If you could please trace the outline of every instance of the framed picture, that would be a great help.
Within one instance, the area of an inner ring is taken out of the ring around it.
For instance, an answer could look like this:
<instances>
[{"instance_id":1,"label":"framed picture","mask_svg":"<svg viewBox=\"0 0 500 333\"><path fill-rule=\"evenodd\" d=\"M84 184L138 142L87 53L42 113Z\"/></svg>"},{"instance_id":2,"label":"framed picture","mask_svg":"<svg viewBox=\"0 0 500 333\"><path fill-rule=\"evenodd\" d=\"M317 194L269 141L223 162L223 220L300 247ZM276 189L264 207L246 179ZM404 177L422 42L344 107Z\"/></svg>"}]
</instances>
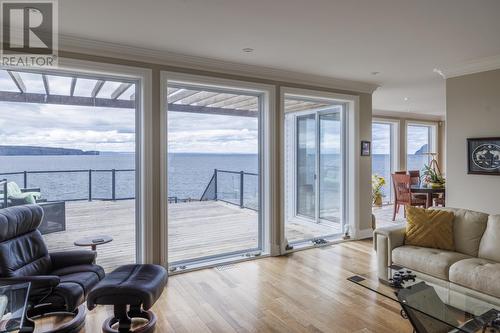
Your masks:
<instances>
[{"instance_id":1,"label":"framed picture","mask_svg":"<svg viewBox=\"0 0 500 333\"><path fill-rule=\"evenodd\" d=\"M493 138L467 138L468 164L468 174L495 175L500 175L500 137Z\"/></svg>"},{"instance_id":2,"label":"framed picture","mask_svg":"<svg viewBox=\"0 0 500 333\"><path fill-rule=\"evenodd\" d=\"M371 154L371 142L369 141L361 141L361 156L370 156Z\"/></svg>"}]
</instances>

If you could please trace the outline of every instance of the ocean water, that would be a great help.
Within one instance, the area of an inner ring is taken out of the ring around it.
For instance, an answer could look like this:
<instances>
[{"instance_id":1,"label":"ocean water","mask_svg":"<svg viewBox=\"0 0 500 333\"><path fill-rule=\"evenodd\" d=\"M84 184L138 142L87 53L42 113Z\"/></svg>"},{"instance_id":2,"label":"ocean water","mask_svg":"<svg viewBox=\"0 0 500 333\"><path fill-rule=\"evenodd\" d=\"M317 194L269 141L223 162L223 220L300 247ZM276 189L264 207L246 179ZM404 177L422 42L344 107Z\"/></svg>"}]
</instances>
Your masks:
<instances>
[{"instance_id":1,"label":"ocean water","mask_svg":"<svg viewBox=\"0 0 500 333\"><path fill-rule=\"evenodd\" d=\"M70 156L0 156L0 180L5 178L10 181L14 181L23 187L24 183L23 171L52 171L69 170L61 173L28 173L27 178L27 187L41 187L42 195L49 200L77 200L88 199L89 191L89 174L88 169L97 170L92 172L91 184L92 197L98 199L111 199L112 193L112 174L111 170L134 169L135 163L135 155L130 153L118 153L93 156L80 155ZM168 180L169 196L173 196L183 199L200 199L214 173L213 169L252 173L258 173L258 158L256 154L209 154L175 153L168 156L169 173ZM236 203L239 199L240 183L240 174L218 172L218 191L219 197ZM115 177L115 188L116 198L135 198L135 171L116 171ZM372 173L385 177L387 183L383 190L387 201L390 196L390 155L374 154L372 158ZM254 205L257 200L258 186L258 176L244 175L244 198ZM427 162L427 155L409 155L408 160L409 169L420 169L423 164ZM328 164L336 165L338 161L338 156L330 155ZM15 175L1 175L9 172L22 172Z\"/></svg>"},{"instance_id":2,"label":"ocean water","mask_svg":"<svg viewBox=\"0 0 500 333\"><path fill-rule=\"evenodd\" d=\"M93 156L82 155L50 156L0 156L0 179L5 179L16 182L20 187L24 187L24 171L28 171L26 187L37 187L41 189L43 197L49 200L77 200L88 199L89 191L89 169L98 171L92 171L91 182L92 197L98 199L112 199L112 169L116 169L115 178L116 198L133 198L135 194L135 171L121 171L135 168L135 155L131 153L104 154ZM169 196L173 196L183 199L199 199L213 176L215 169L252 173L258 173L258 157L254 154L169 154L168 159L169 170L168 179ZM219 196L230 201L239 199L240 174L218 172ZM254 197L257 192L258 176L244 175L244 192L247 199ZM62 171L66 172L49 173L37 173L41 171ZM4 175L13 172L20 172L14 175Z\"/></svg>"}]
</instances>

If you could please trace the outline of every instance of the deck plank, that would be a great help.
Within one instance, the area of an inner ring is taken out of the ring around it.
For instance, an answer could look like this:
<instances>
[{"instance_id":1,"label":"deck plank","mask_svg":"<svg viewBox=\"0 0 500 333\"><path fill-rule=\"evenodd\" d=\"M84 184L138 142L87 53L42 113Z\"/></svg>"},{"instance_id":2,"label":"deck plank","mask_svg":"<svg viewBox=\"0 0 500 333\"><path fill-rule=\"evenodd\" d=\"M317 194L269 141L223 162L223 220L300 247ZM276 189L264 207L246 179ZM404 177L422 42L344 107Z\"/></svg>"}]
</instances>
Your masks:
<instances>
[{"instance_id":1,"label":"deck plank","mask_svg":"<svg viewBox=\"0 0 500 333\"><path fill-rule=\"evenodd\" d=\"M169 205L169 262L231 252L245 249L256 248L258 244L258 212L248 209L242 209L237 206L218 201L195 201L172 204ZM44 236L50 251L64 251L76 249L74 241L83 237L91 237L101 235L109 235L114 239L111 243L100 245L97 250L98 254L97 262L109 271L120 265L131 263L135 262L135 200L124 200L122 201L82 201L66 203L66 231L53 233ZM298 220L287 224L286 231L289 240L307 239L327 234L339 232L339 225L334 223L312 223Z\"/></svg>"}]
</instances>

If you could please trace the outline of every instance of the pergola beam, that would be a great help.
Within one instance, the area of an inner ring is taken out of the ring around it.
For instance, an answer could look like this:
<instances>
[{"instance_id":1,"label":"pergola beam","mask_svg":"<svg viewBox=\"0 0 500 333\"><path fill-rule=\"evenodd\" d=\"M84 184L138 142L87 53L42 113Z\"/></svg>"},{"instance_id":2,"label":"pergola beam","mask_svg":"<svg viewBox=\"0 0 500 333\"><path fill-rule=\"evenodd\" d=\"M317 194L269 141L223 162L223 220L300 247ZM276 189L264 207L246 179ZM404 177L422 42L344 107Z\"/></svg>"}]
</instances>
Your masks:
<instances>
[{"instance_id":1,"label":"pergola beam","mask_svg":"<svg viewBox=\"0 0 500 333\"><path fill-rule=\"evenodd\" d=\"M179 90L169 95L167 95L167 99L168 103L174 103L185 98L198 94L200 91L187 90L179 89Z\"/></svg>"},{"instance_id":2,"label":"pergola beam","mask_svg":"<svg viewBox=\"0 0 500 333\"><path fill-rule=\"evenodd\" d=\"M43 82L46 95L50 95L50 88L47 76L44 74L42 74L42 78Z\"/></svg>"},{"instance_id":3,"label":"pergola beam","mask_svg":"<svg viewBox=\"0 0 500 333\"><path fill-rule=\"evenodd\" d=\"M121 100L117 100L101 98L86 97L63 95L49 95L33 93L20 93L16 92L0 91L0 101L30 103L47 104L70 105L98 107L123 108L134 109L136 105L135 101Z\"/></svg>"},{"instance_id":4,"label":"pergola beam","mask_svg":"<svg viewBox=\"0 0 500 333\"><path fill-rule=\"evenodd\" d=\"M7 70L8 73L21 93L26 93L26 87L19 73L18 72L14 72L10 70Z\"/></svg>"},{"instance_id":5,"label":"pergola beam","mask_svg":"<svg viewBox=\"0 0 500 333\"><path fill-rule=\"evenodd\" d=\"M101 89L105 82L104 80L99 80L96 82L91 94L91 98L96 98L97 95Z\"/></svg>"},{"instance_id":6,"label":"pergola beam","mask_svg":"<svg viewBox=\"0 0 500 333\"><path fill-rule=\"evenodd\" d=\"M118 99L128 88L132 86L132 83L121 83L111 94L111 99Z\"/></svg>"},{"instance_id":7,"label":"pergola beam","mask_svg":"<svg viewBox=\"0 0 500 333\"><path fill-rule=\"evenodd\" d=\"M210 114L231 116L250 117L254 117L252 118L258 117L259 113L255 111L243 110L239 110L235 109L214 107L199 106L179 104L168 103L168 111L177 112L182 112L204 114Z\"/></svg>"}]
</instances>

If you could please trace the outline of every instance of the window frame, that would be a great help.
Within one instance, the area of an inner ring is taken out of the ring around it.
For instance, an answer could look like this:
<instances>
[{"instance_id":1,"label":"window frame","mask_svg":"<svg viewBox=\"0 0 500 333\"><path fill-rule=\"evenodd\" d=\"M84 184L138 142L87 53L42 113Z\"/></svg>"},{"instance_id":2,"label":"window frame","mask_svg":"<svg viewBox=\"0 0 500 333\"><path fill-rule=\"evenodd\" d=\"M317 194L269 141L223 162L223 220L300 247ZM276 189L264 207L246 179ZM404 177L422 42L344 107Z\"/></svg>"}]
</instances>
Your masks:
<instances>
[{"instance_id":1,"label":"window frame","mask_svg":"<svg viewBox=\"0 0 500 333\"><path fill-rule=\"evenodd\" d=\"M276 209L273 203L275 194L272 184L274 176L275 154L275 145L273 136L275 119L275 87L270 85L230 79L225 79L215 76L197 75L171 71L160 71L161 123L161 154L160 158L161 182L161 247L161 262L164 267L169 268L168 255L168 162L168 114L167 101L164 95L170 82L179 83L189 85L205 86L209 89L221 89L225 91L244 92L260 96L261 112L259 119L259 170L261 174L259 178L260 214L259 229L261 227L259 243L261 253L260 256L265 256L276 253L271 243L276 231L272 221ZM227 253L209 258L198 260L189 260L190 266L181 272L188 271L202 267L212 267L223 262L242 261L240 253Z\"/></svg>"}]
</instances>

